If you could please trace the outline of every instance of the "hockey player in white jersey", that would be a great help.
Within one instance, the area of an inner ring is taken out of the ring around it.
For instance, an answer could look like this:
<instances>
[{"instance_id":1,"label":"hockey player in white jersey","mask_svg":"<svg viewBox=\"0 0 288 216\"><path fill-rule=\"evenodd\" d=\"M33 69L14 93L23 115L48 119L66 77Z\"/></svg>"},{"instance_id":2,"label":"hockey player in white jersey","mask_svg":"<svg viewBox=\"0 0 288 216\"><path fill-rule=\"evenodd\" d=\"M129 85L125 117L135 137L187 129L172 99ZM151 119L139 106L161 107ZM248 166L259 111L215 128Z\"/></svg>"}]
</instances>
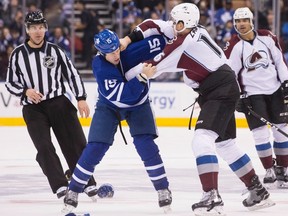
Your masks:
<instances>
[{"instance_id":1,"label":"hockey player in white jersey","mask_svg":"<svg viewBox=\"0 0 288 216\"><path fill-rule=\"evenodd\" d=\"M157 67L155 77L164 72L183 72L185 83L199 93L198 103L201 109L195 129L192 145L193 151L196 158L197 168L203 191L203 196L199 203L192 204L192 209L196 215L224 215L223 202L218 189L218 175L219 169L216 151L228 164L232 170L245 185L248 189L249 195L243 202L243 205L251 210L268 207L275 204L269 198L270 194L262 185L252 165L250 158L238 148L235 142L236 134L236 127L234 114L236 103L240 95L239 88L236 80L234 71L227 65L228 61L223 51L212 39L204 27L198 25L200 15L198 7L191 3L183 3L174 7L171 12L171 16L174 28L177 33L173 42L167 44L162 52L148 62ZM156 22L149 20L142 23L128 36L123 39L125 45L140 38L139 33L143 37L148 37L150 33L153 33L153 29L159 29ZM143 64L140 64L130 70L125 76L128 80L134 77L141 72Z\"/></svg>"},{"instance_id":2,"label":"hockey player in white jersey","mask_svg":"<svg viewBox=\"0 0 288 216\"><path fill-rule=\"evenodd\" d=\"M288 187L288 138L272 127L273 139L273 146L270 142L270 131L267 125L252 115L249 109L251 109L259 115L275 125L283 131L288 133L288 128L286 124L288 121L287 111L288 105L288 71L277 37L267 30L254 30L253 19L253 13L246 7L236 9L233 19L233 23L238 34L233 36L225 48L225 53L231 61L231 67L236 73L241 91L241 98L237 110L245 113L249 127L252 132L258 155L266 172L263 182L270 186L276 182L279 188ZM274 164L273 152L276 158L276 164Z\"/></svg>"}]
</instances>

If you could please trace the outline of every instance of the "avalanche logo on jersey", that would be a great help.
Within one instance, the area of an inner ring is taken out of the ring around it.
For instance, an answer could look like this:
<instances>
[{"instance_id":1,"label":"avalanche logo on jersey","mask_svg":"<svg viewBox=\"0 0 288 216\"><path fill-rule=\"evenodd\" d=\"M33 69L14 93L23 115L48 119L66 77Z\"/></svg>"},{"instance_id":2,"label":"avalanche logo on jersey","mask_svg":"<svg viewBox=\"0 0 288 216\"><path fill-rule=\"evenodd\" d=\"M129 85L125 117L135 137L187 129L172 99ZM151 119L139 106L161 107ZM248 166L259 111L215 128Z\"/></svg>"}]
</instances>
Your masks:
<instances>
[{"instance_id":1,"label":"avalanche logo on jersey","mask_svg":"<svg viewBox=\"0 0 288 216\"><path fill-rule=\"evenodd\" d=\"M266 68L269 66L269 61L268 56L266 52L262 50L259 50L259 51L252 54L246 58L245 62L244 63L246 69L247 67L247 72L254 70L261 67Z\"/></svg>"},{"instance_id":2,"label":"avalanche logo on jersey","mask_svg":"<svg viewBox=\"0 0 288 216\"><path fill-rule=\"evenodd\" d=\"M43 58L43 63L44 67L51 69L54 67L55 67L55 58L52 56L47 56Z\"/></svg>"}]
</instances>

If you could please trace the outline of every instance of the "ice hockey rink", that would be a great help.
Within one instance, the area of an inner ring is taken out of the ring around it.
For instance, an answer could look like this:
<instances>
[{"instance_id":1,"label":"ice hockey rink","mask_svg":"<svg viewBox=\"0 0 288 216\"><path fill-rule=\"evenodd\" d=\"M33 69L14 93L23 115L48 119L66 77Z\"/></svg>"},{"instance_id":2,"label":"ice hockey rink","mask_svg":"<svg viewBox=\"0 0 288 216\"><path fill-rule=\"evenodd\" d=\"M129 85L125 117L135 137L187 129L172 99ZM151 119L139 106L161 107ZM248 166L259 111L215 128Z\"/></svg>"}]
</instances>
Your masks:
<instances>
[{"instance_id":1,"label":"ice hockey rink","mask_svg":"<svg viewBox=\"0 0 288 216\"><path fill-rule=\"evenodd\" d=\"M0 216L62 216L61 211L63 204L63 200L58 200L55 195L51 193L48 183L35 160L35 149L24 126L18 127L0 127L1 146L0 157ZM74 214L88 213L92 216L153 216L164 215L157 202L157 194L153 189L142 163L135 150L127 127L123 129L129 145L125 145L120 133L116 133L116 141L104 158L101 164L96 167L94 175L99 186L104 183L113 184L115 191L114 197L109 199L100 199L96 202L92 202L85 194L80 194L78 207ZM172 211L168 215L183 216L194 215L191 209L191 204L199 201L202 196L200 184L191 147L191 140L194 132L185 127L159 127L159 138L155 140L159 146L169 180L173 196ZM270 189L271 197L276 203L274 207L251 212L242 206L242 200L246 198L247 194L243 195L244 186L230 170L227 164L219 158L220 167L219 180L219 190L224 202L224 207L227 215L235 216L246 215L256 216L287 215L288 205L288 190L282 189ZM238 143L241 149L245 150L251 158L257 173L262 180L265 171L261 166L254 147L251 134L247 129L238 129ZM85 133L88 134L88 127L84 127ZM67 168L62 157L64 168Z\"/></svg>"}]
</instances>

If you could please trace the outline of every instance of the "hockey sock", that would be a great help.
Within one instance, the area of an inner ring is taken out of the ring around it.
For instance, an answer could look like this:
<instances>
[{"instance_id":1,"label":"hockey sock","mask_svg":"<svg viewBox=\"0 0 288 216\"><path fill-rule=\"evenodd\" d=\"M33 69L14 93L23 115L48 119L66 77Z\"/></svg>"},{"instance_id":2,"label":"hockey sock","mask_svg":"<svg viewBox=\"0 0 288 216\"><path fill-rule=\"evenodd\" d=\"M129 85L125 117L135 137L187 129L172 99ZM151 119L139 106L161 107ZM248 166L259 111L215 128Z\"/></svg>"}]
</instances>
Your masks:
<instances>
[{"instance_id":1,"label":"hockey sock","mask_svg":"<svg viewBox=\"0 0 288 216\"><path fill-rule=\"evenodd\" d=\"M203 155L205 156L201 156L196 159L197 168L199 176L202 186L203 191L207 192L213 189L218 189L218 177L219 167L218 160L216 156L217 155Z\"/></svg>"},{"instance_id":2,"label":"hockey sock","mask_svg":"<svg viewBox=\"0 0 288 216\"><path fill-rule=\"evenodd\" d=\"M102 143L88 143L81 156L74 170L71 181L69 185L69 189L73 191L78 193L83 192L85 185L86 185L93 174L95 167L102 159L109 148L110 147L108 144Z\"/></svg>"},{"instance_id":3,"label":"hockey sock","mask_svg":"<svg viewBox=\"0 0 288 216\"><path fill-rule=\"evenodd\" d=\"M255 172L255 171L251 163L251 161L247 154L244 154L242 157L230 164L229 165L232 170L246 186L246 187L250 187L251 185L251 178L256 175Z\"/></svg>"},{"instance_id":4,"label":"hockey sock","mask_svg":"<svg viewBox=\"0 0 288 216\"><path fill-rule=\"evenodd\" d=\"M138 135L133 137L134 141L135 147L143 162L147 172L153 185L156 190L164 189L168 188L169 184L166 174L162 159L161 158L158 147L155 143L152 135Z\"/></svg>"},{"instance_id":5,"label":"hockey sock","mask_svg":"<svg viewBox=\"0 0 288 216\"><path fill-rule=\"evenodd\" d=\"M277 165L279 166L288 167L288 141L282 142L277 142L275 140L273 146L276 157Z\"/></svg>"},{"instance_id":6,"label":"hockey sock","mask_svg":"<svg viewBox=\"0 0 288 216\"><path fill-rule=\"evenodd\" d=\"M257 153L262 164L264 168L264 169L268 169L272 167L273 165L272 151L272 147L270 142L267 143L259 144L256 145L256 147Z\"/></svg>"}]
</instances>

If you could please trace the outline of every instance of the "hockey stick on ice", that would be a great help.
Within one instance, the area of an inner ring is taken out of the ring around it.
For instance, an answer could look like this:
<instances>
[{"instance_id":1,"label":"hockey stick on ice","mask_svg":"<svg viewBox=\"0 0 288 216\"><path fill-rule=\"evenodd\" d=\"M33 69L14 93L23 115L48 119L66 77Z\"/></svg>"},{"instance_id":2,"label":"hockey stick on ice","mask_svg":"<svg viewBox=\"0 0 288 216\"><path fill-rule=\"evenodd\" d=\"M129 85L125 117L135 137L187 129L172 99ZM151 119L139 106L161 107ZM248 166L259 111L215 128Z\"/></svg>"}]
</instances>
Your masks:
<instances>
[{"instance_id":1,"label":"hockey stick on ice","mask_svg":"<svg viewBox=\"0 0 288 216\"><path fill-rule=\"evenodd\" d=\"M249 111L253 116L257 118L263 122L267 125L271 126L273 128L277 131L281 133L283 135L288 138L288 134L282 130L274 124L270 122L264 118L262 117L254 111L253 112L252 108L248 107Z\"/></svg>"}]
</instances>

